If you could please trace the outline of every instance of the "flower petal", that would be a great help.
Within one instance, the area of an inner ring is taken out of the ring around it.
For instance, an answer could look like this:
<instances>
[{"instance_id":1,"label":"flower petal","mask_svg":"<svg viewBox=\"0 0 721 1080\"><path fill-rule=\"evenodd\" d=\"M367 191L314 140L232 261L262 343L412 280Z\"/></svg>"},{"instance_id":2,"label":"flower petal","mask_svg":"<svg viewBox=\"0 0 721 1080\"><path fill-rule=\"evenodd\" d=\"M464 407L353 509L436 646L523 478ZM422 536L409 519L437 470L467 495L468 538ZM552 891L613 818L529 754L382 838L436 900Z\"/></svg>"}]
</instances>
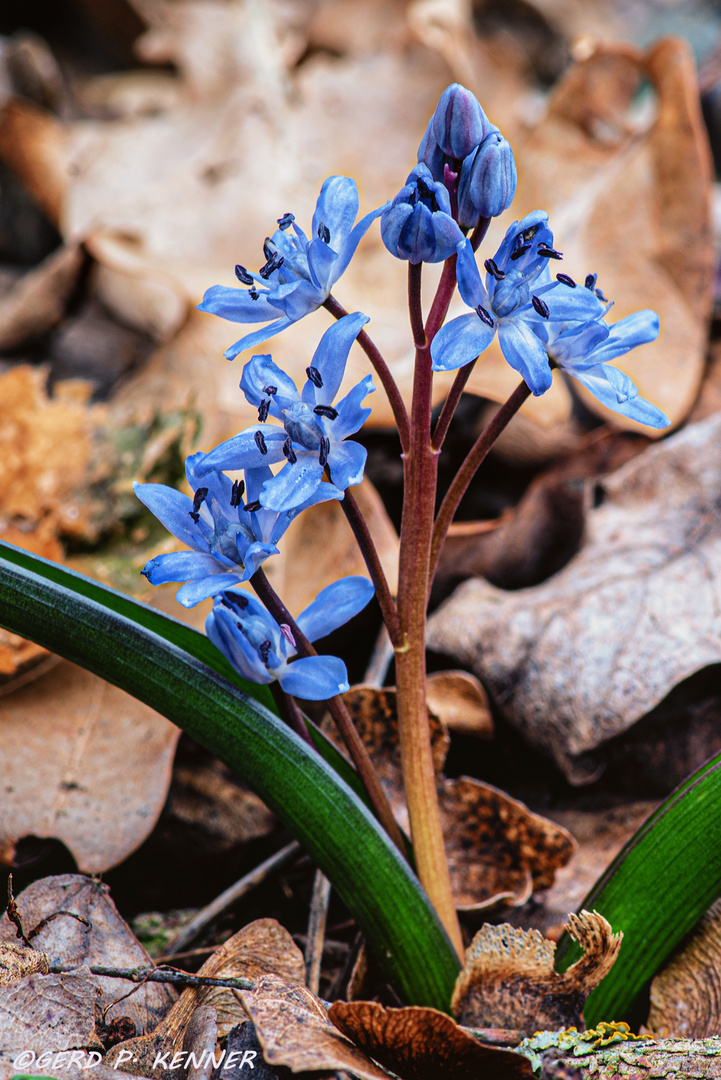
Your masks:
<instances>
[{"instance_id":1,"label":"flower petal","mask_svg":"<svg viewBox=\"0 0 721 1080\"><path fill-rule=\"evenodd\" d=\"M552 374L545 347L523 319L502 320L499 326L499 342L504 355L510 366L519 372L535 396L542 395L552 384Z\"/></svg>"},{"instance_id":2,"label":"flower petal","mask_svg":"<svg viewBox=\"0 0 721 1080\"><path fill-rule=\"evenodd\" d=\"M263 664L257 651L237 627L230 611L221 604L217 603L206 619L205 628L207 636L242 676L254 682L268 684L274 680Z\"/></svg>"},{"instance_id":3,"label":"flower petal","mask_svg":"<svg viewBox=\"0 0 721 1080\"><path fill-rule=\"evenodd\" d=\"M618 402L618 391L609 378L610 372L614 372L613 382L618 384L618 375L622 375L636 390L635 386L625 374L607 365L598 366L580 371L569 369L569 373L583 385L604 405L613 411L636 421L655 428L669 427L671 422L663 411L645 399L639 396L630 397L622 402Z\"/></svg>"},{"instance_id":4,"label":"flower petal","mask_svg":"<svg viewBox=\"0 0 721 1080\"><path fill-rule=\"evenodd\" d=\"M289 510L303 503L315 504L315 496L321 481L323 470L316 455L308 452L299 452L295 463L288 463L270 480L264 486L260 499L263 506L278 513Z\"/></svg>"},{"instance_id":5,"label":"flower petal","mask_svg":"<svg viewBox=\"0 0 721 1080\"><path fill-rule=\"evenodd\" d=\"M172 535L196 551L209 552L209 529L203 522L196 525L190 515L193 508L193 502L189 497L169 486L155 483L142 484L135 482L132 487L135 494Z\"/></svg>"},{"instance_id":6,"label":"flower petal","mask_svg":"<svg viewBox=\"0 0 721 1080\"><path fill-rule=\"evenodd\" d=\"M391 204L389 200L383 205L365 215L355 226L339 249L338 256L333 268L333 277L331 286L341 277L353 256L360 241L368 230L370 226Z\"/></svg>"},{"instance_id":7,"label":"flower petal","mask_svg":"<svg viewBox=\"0 0 721 1080\"><path fill-rule=\"evenodd\" d=\"M255 468L280 462L284 459L283 448L287 435L284 429L273 425L259 423L217 446L207 454L199 470L200 475L209 470L232 471L249 468ZM258 431L262 434L267 451L266 455L261 453L256 438Z\"/></svg>"},{"instance_id":8,"label":"flower petal","mask_svg":"<svg viewBox=\"0 0 721 1080\"><path fill-rule=\"evenodd\" d=\"M456 270L458 286L460 294L465 303L475 311L479 305L486 309L490 309L490 299L482 280L476 263L475 256L469 240L467 239L459 246Z\"/></svg>"},{"instance_id":9,"label":"flower petal","mask_svg":"<svg viewBox=\"0 0 721 1080\"><path fill-rule=\"evenodd\" d=\"M333 483L338 489L342 490L361 483L367 457L367 449L360 444L350 440L339 442L332 442L328 461L328 465Z\"/></svg>"},{"instance_id":10,"label":"flower petal","mask_svg":"<svg viewBox=\"0 0 721 1080\"><path fill-rule=\"evenodd\" d=\"M365 324L369 322L369 317L360 312L356 312L343 317L325 331L313 355L312 365L321 376L322 386L318 387L309 380L304 387L303 399L310 404L321 404L332 405L342 381L350 349L357 336ZM306 391L314 396L310 401L306 395Z\"/></svg>"},{"instance_id":11,"label":"flower petal","mask_svg":"<svg viewBox=\"0 0 721 1080\"><path fill-rule=\"evenodd\" d=\"M320 293L326 296L330 291L334 280L333 273L334 265L338 257L337 253L331 245L318 237L309 244L307 255L309 271L314 284Z\"/></svg>"},{"instance_id":12,"label":"flower petal","mask_svg":"<svg viewBox=\"0 0 721 1080\"><path fill-rule=\"evenodd\" d=\"M370 580L362 576L348 576L330 584L320 591L316 598L297 618L297 624L310 642L326 636L347 622L367 606L374 594L374 586Z\"/></svg>"},{"instance_id":13,"label":"flower petal","mask_svg":"<svg viewBox=\"0 0 721 1080\"><path fill-rule=\"evenodd\" d=\"M268 400L268 395L264 393L266 387L270 386L275 387L275 392L270 398L270 414L282 422L284 409L288 408L300 398L294 381L274 363L270 355L256 355L244 366L240 384L247 401L255 407L259 407L262 401Z\"/></svg>"},{"instance_id":14,"label":"flower petal","mask_svg":"<svg viewBox=\"0 0 721 1080\"><path fill-rule=\"evenodd\" d=\"M599 348L595 350L594 358L601 364L615 359L636 347L654 341L658 336L660 326L659 315L654 311L649 309L636 312L620 320L609 328L609 335Z\"/></svg>"},{"instance_id":15,"label":"flower petal","mask_svg":"<svg viewBox=\"0 0 721 1080\"><path fill-rule=\"evenodd\" d=\"M215 559L212 555L197 552L183 551L159 555L148 562L142 572L150 583L157 586L168 582L186 582L192 580L204 579L214 575L227 576L229 562L224 563Z\"/></svg>"},{"instance_id":16,"label":"flower petal","mask_svg":"<svg viewBox=\"0 0 721 1080\"><path fill-rule=\"evenodd\" d=\"M341 245L351 231L359 209L359 199L357 186L355 180L339 175L328 177L323 183L312 220L312 238L318 237L319 226L324 225L330 233L330 243L334 250L339 251Z\"/></svg>"},{"instance_id":17,"label":"flower petal","mask_svg":"<svg viewBox=\"0 0 721 1080\"><path fill-rule=\"evenodd\" d=\"M241 576L239 572L209 576L193 581L189 581L180 588L176 594L176 601L186 608L190 608L204 600L214 596L235 586L241 581L247 579L245 575Z\"/></svg>"},{"instance_id":18,"label":"flower petal","mask_svg":"<svg viewBox=\"0 0 721 1080\"><path fill-rule=\"evenodd\" d=\"M466 365L477 357L490 345L495 333L495 326L489 326L475 313L460 316L445 324L434 338L431 345L432 367L433 371L444 371L455 370Z\"/></svg>"},{"instance_id":19,"label":"flower petal","mask_svg":"<svg viewBox=\"0 0 721 1080\"><path fill-rule=\"evenodd\" d=\"M246 335L225 350L224 355L228 360L232 360L242 352L255 347L263 343L291 325L296 320L284 315L262 328Z\"/></svg>"},{"instance_id":20,"label":"flower petal","mask_svg":"<svg viewBox=\"0 0 721 1080\"><path fill-rule=\"evenodd\" d=\"M278 680L283 690L288 694L308 700L323 700L348 691L349 687L346 667L342 660L334 656L302 657L278 671Z\"/></svg>"},{"instance_id":21,"label":"flower petal","mask_svg":"<svg viewBox=\"0 0 721 1080\"><path fill-rule=\"evenodd\" d=\"M198 310L216 315L229 321L243 323L263 322L274 318L277 313L268 302L268 291L258 292L256 301L252 299L249 290L217 285L206 290L202 302L196 306Z\"/></svg>"},{"instance_id":22,"label":"flower petal","mask_svg":"<svg viewBox=\"0 0 721 1080\"><path fill-rule=\"evenodd\" d=\"M367 375L336 405L338 416L334 421L324 421L324 427L335 442L339 441L356 432L360 429L371 414L372 409L361 406L367 395L375 391L372 375Z\"/></svg>"}]
</instances>

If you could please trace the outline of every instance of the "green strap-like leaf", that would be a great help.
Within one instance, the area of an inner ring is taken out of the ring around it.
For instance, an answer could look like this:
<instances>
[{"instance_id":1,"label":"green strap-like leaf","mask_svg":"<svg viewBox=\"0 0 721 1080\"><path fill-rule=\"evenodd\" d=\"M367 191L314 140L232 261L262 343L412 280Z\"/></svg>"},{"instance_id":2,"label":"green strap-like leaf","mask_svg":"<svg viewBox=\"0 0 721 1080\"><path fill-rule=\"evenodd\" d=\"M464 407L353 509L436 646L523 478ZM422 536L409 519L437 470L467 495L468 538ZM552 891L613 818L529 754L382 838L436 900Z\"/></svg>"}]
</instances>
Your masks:
<instances>
[{"instance_id":1,"label":"green strap-like leaf","mask_svg":"<svg viewBox=\"0 0 721 1080\"><path fill-rule=\"evenodd\" d=\"M583 901L582 908L599 911L616 931L623 931L624 938L618 958L610 973L589 997L583 1015L588 1028L600 1021L628 1019L629 1011L640 991L659 969L670 953L721 893L721 754L709 761L675 790L638 830ZM564 971L580 954L577 946L564 934L558 948L559 968Z\"/></svg>"},{"instance_id":2,"label":"green strap-like leaf","mask_svg":"<svg viewBox=\"0 0 721 1080\"><path fill-rule=\"evenodd\" d=\"M296 836L342 897L390 978L409 1002L447 1010L459 963L446 934L412 871L362 802L336 773L271 712L228 680L222 658L203 637L182 624L72 572L0 542L0 626L37 642L103 677L159 711L219 757L258 794Z\"/></svg>"}]
</instances>

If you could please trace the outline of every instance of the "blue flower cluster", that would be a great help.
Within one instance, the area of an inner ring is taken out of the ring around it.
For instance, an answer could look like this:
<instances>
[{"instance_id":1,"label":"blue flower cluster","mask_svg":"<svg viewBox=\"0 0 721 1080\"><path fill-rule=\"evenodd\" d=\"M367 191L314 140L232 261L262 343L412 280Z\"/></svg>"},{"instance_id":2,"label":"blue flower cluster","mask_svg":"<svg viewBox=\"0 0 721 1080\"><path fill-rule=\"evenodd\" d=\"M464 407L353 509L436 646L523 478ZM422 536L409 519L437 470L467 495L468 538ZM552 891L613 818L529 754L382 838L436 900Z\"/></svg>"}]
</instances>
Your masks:
<instances>
[{"instance_id":1,"label":"blue flower cluster","mask_svg":"<svg viewBox=\"0 0 721 1080\"><path fill-rule=\"evenodd\" d=\"M256 274L240 264L234 269L243 288L212 287L198 307L232 322L263 325L240 338L224 353L230 360L265 341L323 305L330 306L331 292L373 221L379 218L382 241L393 255L414 264L443 262L455 256L458 290L469 311L444 324L431 343L432 369L443 372L466 366L486 350L497 333L502 354L537 396L550 388L554 366L575 378L611 410L653 427L665 427L669 421L612 362L659 335L659 317L652 311L637 312L611 325L606 320L610 306L591 274L581 283L556 268L563 255L555 248L547 214L539 209L511 225L493 258L485 258L483 278L473 249L491 218L504 212L514 199L517 177L512 148L469 90L455 83L443 92L418 149L418 162L395 198L357 220L360 200L354 180L334 175L323 183L308 237L289 212L277 220L278 229L264 242L264 262ZM263 684L277 680L284 692L318 700L348 689L344 664L336 657L298 657L292 628L276 620L255 597L238 588L258 572L298 513L323 501L343 498L346 489L362 481L367 451L353 439L371 412L363 403L375 386L368 375L337 401L350 349L369 318L358 312L340 318L321 338L300 390L267 354L253 355L243 370L240 387L258 414L258 422L205 454L188 457L185 470L193 498L159 484L135 484L136 495L189 550L156 556L142 571L151 583L180 582L177 600L187 608L211 597L215 603L206 623L207 634L243 676ZM374 593L368 579L350 577L326 587L296 622L309 641L326 635L360 611Z\"/></svg>"}]
</instances>

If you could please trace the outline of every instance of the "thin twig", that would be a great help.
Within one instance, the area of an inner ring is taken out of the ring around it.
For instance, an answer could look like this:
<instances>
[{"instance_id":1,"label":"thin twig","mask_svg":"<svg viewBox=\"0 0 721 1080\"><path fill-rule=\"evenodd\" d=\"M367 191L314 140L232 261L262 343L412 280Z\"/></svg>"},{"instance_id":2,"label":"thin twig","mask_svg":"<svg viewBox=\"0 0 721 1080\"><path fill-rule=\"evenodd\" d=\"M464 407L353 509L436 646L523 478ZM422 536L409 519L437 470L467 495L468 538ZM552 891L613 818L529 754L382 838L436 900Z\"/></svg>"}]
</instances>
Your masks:
<instances>
[{"instance_id":1,"label":"thin twig","mask_svg":"<svg viewBox=\"0 0 721 1080\"><path fill-rule=\"evenodd\" d=\"M476 363L477 358L458 370L450 391L444 403L433 433L431 444L434 450L439 451L443 444L449 427L463 392Z\"/></svg>"},{"instance_id":2,"label":"thin twig","mask_svg":"<svg viewBox=\"0 0 721 1080\"><path fill-rule=\"evenodd\" d=\"M421 305L421 294L422 262L414 263L409 262L408 269L408 297L410 322L414 345L416 349L423 349L426 344L426 336Z\"/></svg>"},{"instance_id":3,"label":"thin twig","mask_svg":"<svg viewBox=\"0 0 721 1080\"><path fill-rule=\"evenodd\" d=\"M367 750L356 730L347 708L341 697L337 695L328 700L328 707L361 778L378 819L405 858L405 847L402 834L393 816L389 803ZM275 592L261 567L251 578L251 584L261 600L279 624L285 624L292 632L299 654L306 656L317 656L317 652L299 628L290 612Z\"/></svg>"},{"instance_id":4,"label":"thin twig","mask_svg":"<svg viewBox=\"0 0 721 1080\"><path fill-rule=\"evenodd\" d=\"M406 407L394 378L387 364L377 347L368 335L365 330L361 330L356 339L370 361L379 378L388 398L397 425L402 449L406 452L409 445L409 420ZM330 294L323 305L337 320L348 314L348 311Z\"/></svg>"},{"instance_id":5,"label":"thin twig","mask_svg":"<svg viewBox=\"0 0 721 1080\"><path fill-rule=\"evenodd\" d=\"M432 585L441 551L450 525L460 504L461 500L476 472L501 433L526 400L531 392L525 382L521 382L482 432L469 452L446 493L435 521L431 554L429 582Z\"/></svg>"},{"instance_id":6,"label":"thin twig","mask_svg":"<svg viewBox=\"0 0 721 1080\"><path fill-rule=\"evenodd\" d=\"M377 599L391 640L396 647L403 647L403 638L396 606L376 547L365 520L356 500L348 487L341 503L342 508L359 546L375 589Z\"/></svg>"},{"instance_id":7,"label":"thin twig","mask_svg":"<svg viewBox=\"0 0 721 1080\"><path fill-rule=\"evenodd\" d=\"M102 977L125 979L135 983L151 982L176 984L188 987L223 987L239 990L252 990L256 988L253 980L241 977L231 977L225 978L196 975L174 969L160 968L121 968L92 965L88 968L91 974ZM77 969L77 965L54 964L49 966L49 974L67 974Z\"/></svg>"},{"instance_id":8,"label":"thin twig","mask_svg":"<svg viewBox=\"0 0 721 1080\"><path fill-rule=\"evenodd\" d=\"M179 953L215 919L253 889L262 883L274 872L287 864L302 851L298 841L293 841L267 859L226 889L209 904L198 912L187 926L166 945L164 952L164 959Z\"/></svg>"},{"instance_id":9,"label":"thin twig","mask_svg":"<svg viewBox=\"0 0 721 1080\"><path fill-rule=\"evenodd\" d=\"M321 967L327 918L331 889L331 883L320 870L316 870L309 915L307 940L305 952L306 984L311 993L318 996L319 992Z\"/></svg>"}]
</instances>

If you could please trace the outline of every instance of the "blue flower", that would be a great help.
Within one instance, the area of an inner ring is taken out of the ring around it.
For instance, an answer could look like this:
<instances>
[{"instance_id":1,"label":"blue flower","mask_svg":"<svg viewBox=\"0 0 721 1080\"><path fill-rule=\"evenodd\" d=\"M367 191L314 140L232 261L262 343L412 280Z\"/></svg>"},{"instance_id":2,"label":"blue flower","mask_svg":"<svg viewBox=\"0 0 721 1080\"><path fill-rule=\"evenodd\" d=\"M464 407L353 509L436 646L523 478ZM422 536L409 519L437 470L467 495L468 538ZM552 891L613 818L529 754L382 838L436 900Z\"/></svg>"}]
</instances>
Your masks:
<instances>
[{"instance_id":1,"label":"blue flower","mask_svg":"<svg viewBox=\"0 0 721 1080\"><path fill-rule=\"evenodd\" d=\"M265 263L257 275L238 265L235 272L240 281L249 286L248 290L215 286L206 291L199 309L238 323L264 323L269 324L244 336L223 354L232 361L241 351L257 346L324 304L335 283L345 271L360 241L372 223L385 209L388 204L369 213L353 226L359 207L358 189L354 180L341 176L332 176L323 183L312 220L312 237L310 241L290 213L278 220L279 228L264 244Z\"/></svg>"},{"instance_id":2,"label":"blue flower","mask_svg":"<svg viewBox=\"0 0 721 1080\"><path fill-rule=\"evenodd\" d=\"M420 145L417 159L428 167L436 181L443 183L446 164L456 172L461 160L473 153L493 128L474 94L456 82L443 91Z\"/></svg>"},{"instance_id":3,"label":"blue flower","mask_svg":"<svg viewBox=\"0 0 721 1080\"><path fill-rule=\"evenodd\" d=\"M547 351L557 366L580 382L606 407L631 419L656 428L670 426L670 420L659 408L640 396L637 388L628 376L610 363L632 349L655 340L659 332L659 317L653 310L644 310L625 317L609 327L602 318L582 324L573 323L559 326L550 324L542 329Z\"/></svg>"},{"instance_id":4,"label":"blue flower","mask_svg":"<svg viewBox=\"0 0 721 1080\"><path fill-rule=\"evenodd\" d=\"M242 676L256 683L270 683L277 679L284 692L310 700L323 700L349 690L346 668L342 660L333 656L304 657L293 660L297 653L291 627L278 624L257 598L244 592L226 592L216 598L213 609L206 621L206 635ZM326 636L349 620L365 607L374 594L373 584L363 576L345 577L324 588L296 620L298 627L311 642Z\"/></svg>"},{"instance_id":5,"label":"blue flower","mask_svg":"<svg viewBox=\"0 0 721 1080\"><path fill-rule=\"evenodd\" d=\"M494 258L486 260L486 283L482 282L469 240L465 240L458 250L457 273L459 292L473 312L456 318L443 326L432 342L431 351L434 371L454 370L472 361L489 346L497 330L502 351L509 364L521 374L534 395L541 395L551 386L552 375L545 349L537 331L548 322L586 322L602 315L607 307L592 288L578 288L569 275L561 274L552 280L548 262L563 257L553 247L553 235L548 226L548 214L538 210L510 226Z\"/></svg>"},{"instance_id":6,"label":"blue flower","mask_svg":"<svg viewBox=\"0 0 721 1080\"><path fill-rule=\"evenodd\" d=\"M412 170L404 186L381 217L381 236L386 247L395 257L414 263L444 261L455 253L457 247L463 240L463 234L451 215L451 206L448 191L443 184L435 181L427 167L421 163Z\"/></svg>"},{"instance_id":7,"label":"blue flower","mask_svg":"<svg viewBox=\"0 0 721 1080\"><path fill-rule=\"evenodd\" d=\"M510 145L497 129L493 129L486 137L479 147L464 159L460 174L458 194L459 212L459 221L464 227L473 228L477 225L480 217L489 218L500 215L511 205L516 192L517 174L513 152Z\"/></svg>"},{"instance_id":8,"label":"blue flower","mask_svg":"<svg viewBox=\"0 0 721 1080\"><path fill-rule=\"evenodd\" d=\"M203 600L249 579L268 557L278 553L277 543L295 516L305 507L301 505L289 511L277 513L261 508L258 498L261 488L273 475L266 465L245 470L245 482L233 482L221 473L201 469L207 455L198 453L186 458L186 476L195 495L192 499L173 488L156 483L134 484L135 494L176 538L187 544L192 550L160 555L149 561L142 572L154 586L168 582L187 582L177 591L176 598L185 607L191 607ZM332 485L323 482L315 494L313 503L342 497ZM243 507L244 486L248 502Z\"/></svg>"},{"instance_id":9,"label":"blue flower","mask_svg":"<svg viewBox=\"0 0 721 1080\"><path fill-rule=\"evenodd\" d=\"M347 438L361 427L372 411L361 404L374 387L371 375L366 376L335 406L333 401L341 384L350 347L368 318L360 312L341 318L325 332L306 371L308 378L300 394L292 380L266 355L254 356L244 369L240 385L248 401L259 409L259 422L218 446L205 457L200 470L233 471L288 461L279 472L265 481L259 499L264 508L280 513L318 502L323 472L327 468L339 499L346 488L361 483L367 455L365 447ZM269 415L280 421L282 428L265 422Z\"/></svg>"}]
</instances>

